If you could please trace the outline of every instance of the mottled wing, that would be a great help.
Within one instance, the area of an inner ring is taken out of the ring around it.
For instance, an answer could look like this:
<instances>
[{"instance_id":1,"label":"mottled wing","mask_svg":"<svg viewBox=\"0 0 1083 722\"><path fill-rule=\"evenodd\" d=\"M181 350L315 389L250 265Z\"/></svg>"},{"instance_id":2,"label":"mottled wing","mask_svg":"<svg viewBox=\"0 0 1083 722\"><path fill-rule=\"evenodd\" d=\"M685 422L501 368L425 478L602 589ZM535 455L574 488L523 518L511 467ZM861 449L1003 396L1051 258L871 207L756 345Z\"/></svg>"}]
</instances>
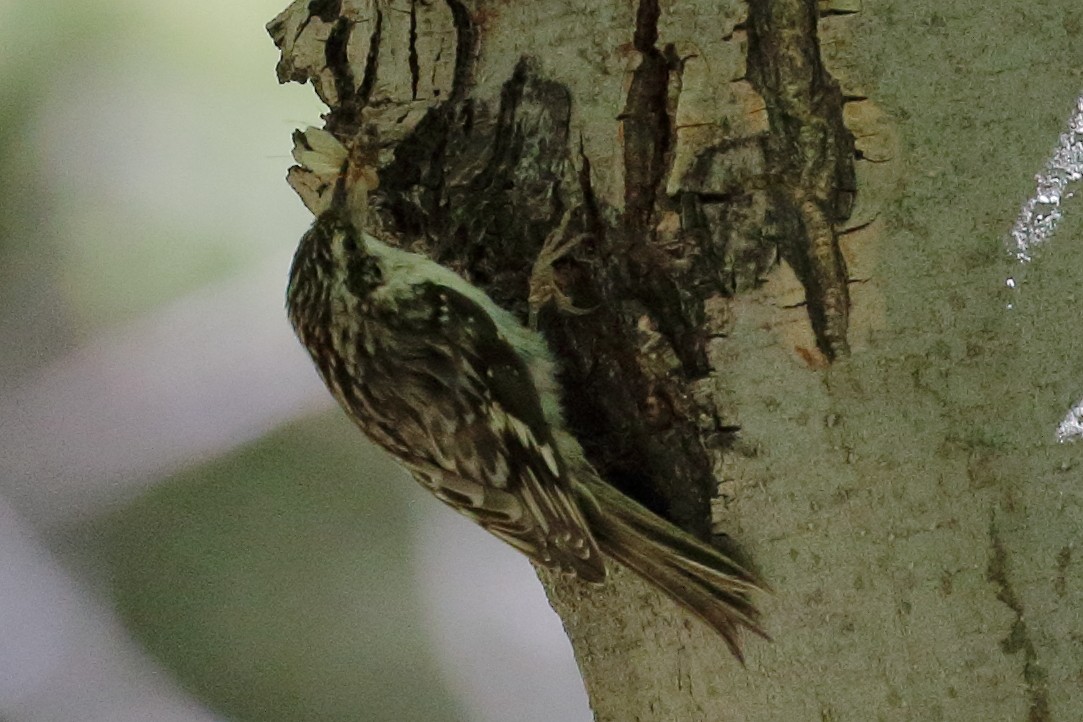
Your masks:
<instances>
[{"instance_id":1,"label":"mottled wing","mask_svg":"<svg viewBox=\"0 0 1083 722\"><path fill-rule=\"evenodd\" d=\"M603 559L570 487L564 460L559 455L529 370L520 355L500 333L494 320L477 302L454 290L435 284L421 284L407 299L397 294L384 322L394 331L383 353L373 354L374 362L388 365L374 376L387 378L397 396L408 399L410 407L424 410L411 421L412 430L399 429L409 437L410 454L406 461L417 478L445 502L540 563L577 574L580 578L599 582L605 574Z\"/></svg>"}]
</instances>

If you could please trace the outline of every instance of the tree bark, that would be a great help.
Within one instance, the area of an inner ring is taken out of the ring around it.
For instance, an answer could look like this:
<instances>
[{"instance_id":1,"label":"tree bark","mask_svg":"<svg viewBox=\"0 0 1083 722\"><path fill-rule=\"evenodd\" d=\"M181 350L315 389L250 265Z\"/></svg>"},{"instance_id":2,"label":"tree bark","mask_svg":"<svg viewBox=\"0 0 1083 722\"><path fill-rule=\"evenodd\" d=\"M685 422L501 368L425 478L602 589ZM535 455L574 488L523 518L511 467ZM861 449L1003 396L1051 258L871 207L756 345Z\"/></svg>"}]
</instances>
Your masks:
<instances>
[{"instance_id":1,"label":"tree bark","mask_svg":"<svg viewBox=\"0 0 1083 722\"><path fill-rule=\"evenodd\" d=\"M282 51L279 79L310 82L330 108L325 125L349 145L354 170L375 176L369 231L453 267L526 320L529 298L551 300L535 319L562 363L568 417L592 460L609 481L667 518L749 560L774 590L760 599L773 643L749 638L743 670L712 632L621 568L601 590L541 575L571 638L597 720L910 720L1071 719L1083 703L1080 598L1075 546L1080 506L1076 448L1055 445L1052 430L1064 406L1079 395L1066 359L1079 357L1081 343L1072 332L1071 262L1048 263L1007 310L1002 281L1012 271L1002 241L1068 106L1064 82L1050 84L1053 99L1028 97L1029 45L1079 55L1080 14L1066 1L1043 8L1043 21L1062 9L1060 28L1031 17L1009 22L975 2L952 5L952 16L933 2L766 0L671 1L297 0L267 27ZM327 181L297 168L290 180L313 207L328 190ZM542 249L565 244L568 251L537 266Z\"/></svg>"}]
</instances>

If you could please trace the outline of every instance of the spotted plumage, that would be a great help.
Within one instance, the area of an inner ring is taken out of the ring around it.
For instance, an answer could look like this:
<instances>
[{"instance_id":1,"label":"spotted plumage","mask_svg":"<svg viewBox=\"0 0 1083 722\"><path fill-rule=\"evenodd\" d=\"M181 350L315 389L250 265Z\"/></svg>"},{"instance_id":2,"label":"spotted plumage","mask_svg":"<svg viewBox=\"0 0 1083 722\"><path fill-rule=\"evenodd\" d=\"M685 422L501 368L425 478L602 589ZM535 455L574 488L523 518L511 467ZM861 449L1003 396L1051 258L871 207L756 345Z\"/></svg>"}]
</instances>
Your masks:
<instances>
[{"instance_id":1,"label":"spotted plumage","mask_svg":"<svg viewBox=\"0 0 1083 722\"><path fill-rule=\"evenodd\" d=\"M633 569L717 629L739 657L736 632L738 624L762 634L749 593L758 586L755 578L738 564L641 507L606 484L585 459L577 441L564 429L553 362L543 339L455 273L418 255L399 250L358 231L347 214L331 208L323 212L301 242L293 262L286 300L291 322L332 394L365 434L388 451L437 497L539 563L599 584L606 577L605 555Z\"/></svg>"}]
</instances>

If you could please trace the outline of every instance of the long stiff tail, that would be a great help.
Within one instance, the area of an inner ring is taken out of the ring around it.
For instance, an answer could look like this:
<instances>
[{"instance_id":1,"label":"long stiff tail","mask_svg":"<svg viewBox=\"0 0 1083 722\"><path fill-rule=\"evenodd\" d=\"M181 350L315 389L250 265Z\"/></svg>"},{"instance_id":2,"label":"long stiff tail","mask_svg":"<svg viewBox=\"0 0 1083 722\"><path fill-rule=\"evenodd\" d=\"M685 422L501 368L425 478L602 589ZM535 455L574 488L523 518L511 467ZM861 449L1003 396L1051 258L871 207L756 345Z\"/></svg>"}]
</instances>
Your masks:
<instances>
[{"instance_id":1,"label":"long stiff tail","mask_svg":"<svg viewBox=\"0 0 1083 722\"><path fill-rule=\"evenodd\" d=\"M763 638L769 638L760 625L758 612L750 598L751 591L762 589L762 585L753 574L718 550L704 543L653 513L597 477L579 480L578 489L589 524L604 553L621 563L658 588L715 629L722 636L732 653L743 663L737 628L742 625Z\"/></svg>"}]
</instances>

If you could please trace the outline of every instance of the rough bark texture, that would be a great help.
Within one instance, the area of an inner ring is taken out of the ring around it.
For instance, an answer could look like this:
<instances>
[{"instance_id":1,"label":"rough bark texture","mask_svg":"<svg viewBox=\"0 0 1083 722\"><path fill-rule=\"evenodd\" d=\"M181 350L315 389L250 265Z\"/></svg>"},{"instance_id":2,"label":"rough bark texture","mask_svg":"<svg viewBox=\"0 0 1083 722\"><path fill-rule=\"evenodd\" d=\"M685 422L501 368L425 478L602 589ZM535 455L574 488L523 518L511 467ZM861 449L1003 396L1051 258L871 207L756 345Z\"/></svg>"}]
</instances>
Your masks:
<instances>
[{"instance_id":1,"label":"rough bark texture","mask_svg":"<svg viewBox=\"0 0 1083 722\"><path fill-rule=\"evenodd\" d=\"M1071 719L1080 705L1081 624L1064 601L1079 591L1072 552L1081 495L1070 481L1071 451L1049 445L1048 417L1072 395L1063 369L1052 370L1040 392L1019 387L1028 367L1014 351L1026 311L1006 315L995 291L1004 272L999 243L1008 226L1034 167L1001 167L1001 196L942 177L976 172L977 134L940 137L937 129L997 117L975 85L1008 95L1016 65L938 36L939 28L983 12L979 4L946 19L933 3L814 3L803 0L702 1L297 0L268 27L282 51L280 79L311 82L330 108L326 126L350 145L355 167L379 177L370 220L372 232L454 267L526 319L531 294L531 277L550 279L580 313L550 302L537 320L563 364L569 418L595 464L611 482L679 525L742 552L776 590L762 601L774 643L749 640L744 670L708 630L621 569L601 591L542 576L571 637L598 720L906 720ZM296 172L291 179L302 195L326 192L319 180ZM547 267L535 263L543 247L576 241ZM970 108L934 105L931 92L970 98ZM926 83L944 57L955 61L957 72ZM1008 28L984 23L985 39L1005 37ZM899 135L910 139L909 168L899 152ZM1044 339L1054 354L1077 341ZM951 197L954 215L931 201ZM1065 23L1063 33L1079 35L1080 22ZM923 23L921 43L906 40Z\"/></svg>"}]
</instances>

